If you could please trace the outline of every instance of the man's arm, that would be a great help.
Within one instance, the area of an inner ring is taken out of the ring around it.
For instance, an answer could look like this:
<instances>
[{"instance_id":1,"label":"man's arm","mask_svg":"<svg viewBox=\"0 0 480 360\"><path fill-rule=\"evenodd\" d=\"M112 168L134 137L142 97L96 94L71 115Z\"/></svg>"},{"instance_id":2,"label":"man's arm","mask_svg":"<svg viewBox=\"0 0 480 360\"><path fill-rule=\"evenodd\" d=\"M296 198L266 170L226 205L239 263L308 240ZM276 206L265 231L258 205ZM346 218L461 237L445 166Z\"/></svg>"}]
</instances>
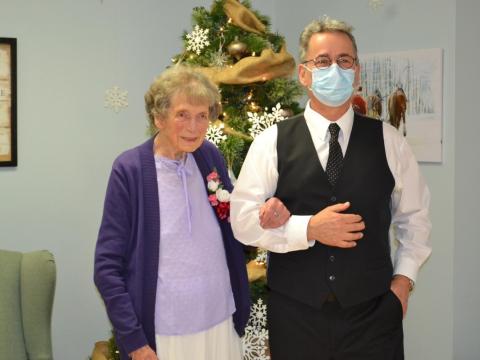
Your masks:
<instances>
[{"instance_id":1,"label":"man's arm","mask_svg":"<svg viewBox=\"0 0 480 360\"><path fill-rule=\"evenodd\" d=\"M276 141L278 129L274 126L265 131L255 139L250 148L232 194L231 203L231 217L232 227L236 238L244 244L263 248L275 252L286 252L307 249L317 241L327 245L345 248L355 246L356 242L364 235L360 232L366 227L359 215L341 213L349 207L350 203L337 204L326 208L312 216L304 216L294 215L290 216L285 224L275 229L264 229L261 225L263 207L266 200L275 194L278 179Z\"/></svg>"},{"instance_id":2,"label":"man's arm","mask_svg":"<svg viewBox=\"0 0 480 360\"><path fill-rule=\"evenodd\" d=\"M235 237L244 244L263 248L272 251L281 253L309 248L306 233L306 229L310 216L300 216L292 215L285 224L274 229L263 229L260 223L260 211L266 200L272 197L275 193L278 179L276 141L277 135L277 126L272 126L266 130L254 140L245 159L231 198L231 223Z\"/></svg>"},{"instance_id":3,"label":"man's arm","mask_svg":"<svg viewBox=\"0 0 480 360\"><path fill-rule=\"evenodd\" d=\"M384 135L388 162L395 179L395 187L392 197L391 207L392 217L392 224L395 236L398 241L398 246L395 254L394 265L394 274L391 287L393 292L398 296L402 303L405 316L407 309L408 299L412 284L416 280L419 269L429 256L432 250L430 238L431 223L429 217L430 193L421 173L418 164L410 147L403 136L398 134L397 130L388 125L384 125Z\"/></svg>"},{"instance_id":4,"label":"man's arm","mask_svg":"<svg viewBox=\"0 0 480 360\"><path fill-rule=\"evenodd\" d=\"M431 223L429 217L430 193L418 166L417 162L410 147L403 137L399 148L399 154L398 163L395 170L395 178L396 184L392 198L392 223L394 230L395 237L398 241L398 247L395 254L394 269L394 274L403 275L415 282L420 267L426 260L430 254L432 249L430 239Z\"/></svg>"}]
</instances>

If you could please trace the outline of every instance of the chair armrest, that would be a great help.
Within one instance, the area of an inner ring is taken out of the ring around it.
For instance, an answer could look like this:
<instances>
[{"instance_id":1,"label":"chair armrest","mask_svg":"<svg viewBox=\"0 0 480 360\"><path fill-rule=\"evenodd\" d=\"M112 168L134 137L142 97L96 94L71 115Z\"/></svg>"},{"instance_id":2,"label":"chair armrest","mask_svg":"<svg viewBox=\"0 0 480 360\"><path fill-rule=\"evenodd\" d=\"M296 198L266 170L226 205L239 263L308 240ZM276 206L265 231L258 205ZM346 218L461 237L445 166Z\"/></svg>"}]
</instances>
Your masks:
<instances>
[{"instance_id":1,"label":"chair armrest","mask_svg":"<svg viewBox=\"0 0 480 360\"><path fill-rule=\"evenodd\" d=\"M22 317L26 349L30 359L35 360L39 359L46 360L53 360L52 343L51 320L56 281L56 267L53 255L46 250L23 253L21 268L21 295Z\"/></svg>"}]
</instances>

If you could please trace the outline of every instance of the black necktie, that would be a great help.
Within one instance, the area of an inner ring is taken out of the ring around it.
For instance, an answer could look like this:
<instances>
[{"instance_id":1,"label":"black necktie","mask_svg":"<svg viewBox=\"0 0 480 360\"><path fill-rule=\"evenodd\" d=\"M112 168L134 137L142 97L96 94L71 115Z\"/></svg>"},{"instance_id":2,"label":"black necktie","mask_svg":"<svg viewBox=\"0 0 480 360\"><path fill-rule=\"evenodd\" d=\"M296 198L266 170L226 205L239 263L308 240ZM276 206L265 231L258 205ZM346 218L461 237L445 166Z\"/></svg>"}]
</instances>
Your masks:
<instances>
[{"instance_id":1,"label":"black necktie","mask_svg":"<svg viewBox=\"0 0 480 360\"><path fill-rule=\"evenodd\" d=\"M329 131L331 135L329 143L329 153L328 160L326 168L326 172L328 179L332 186L335 186L337 180L341 172L342 167L343 163L343 156L341 148L338 139L340 128L336 123L329 124Z\"/></svg>"}]
</instances>

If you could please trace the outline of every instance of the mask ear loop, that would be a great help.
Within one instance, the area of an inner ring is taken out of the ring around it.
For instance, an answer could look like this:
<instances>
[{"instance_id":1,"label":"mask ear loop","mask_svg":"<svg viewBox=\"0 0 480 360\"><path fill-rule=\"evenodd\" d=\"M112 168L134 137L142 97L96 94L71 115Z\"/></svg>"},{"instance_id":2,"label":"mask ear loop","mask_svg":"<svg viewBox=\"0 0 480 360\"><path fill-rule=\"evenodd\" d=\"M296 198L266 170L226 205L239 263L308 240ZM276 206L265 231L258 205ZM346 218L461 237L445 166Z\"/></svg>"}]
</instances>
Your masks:
<instances>
[{"instance_id":1,"label":"mask ear loop","mask_svg":"<svg viewBox=\"0 0 480 360\"><path fill-rule=\"evenodd\" d=\"M303 63L299 65L303 66L302 67L311 73L313 73L313 70L310 69Z\"/></svg>"},{"instance_id":2,"label":"mask ear loop","mask_svg":"<svg viewBox=\"0 0 480 360\"><path fill-rule=\"evenodd\" d=\"M312 70L305 65L305 63L301 63L300 65L306 70L312 74L313 76L313 70ZM310 87L305 87L310 91L312 91L311 85Z\"/></svg>"}]
</instances>

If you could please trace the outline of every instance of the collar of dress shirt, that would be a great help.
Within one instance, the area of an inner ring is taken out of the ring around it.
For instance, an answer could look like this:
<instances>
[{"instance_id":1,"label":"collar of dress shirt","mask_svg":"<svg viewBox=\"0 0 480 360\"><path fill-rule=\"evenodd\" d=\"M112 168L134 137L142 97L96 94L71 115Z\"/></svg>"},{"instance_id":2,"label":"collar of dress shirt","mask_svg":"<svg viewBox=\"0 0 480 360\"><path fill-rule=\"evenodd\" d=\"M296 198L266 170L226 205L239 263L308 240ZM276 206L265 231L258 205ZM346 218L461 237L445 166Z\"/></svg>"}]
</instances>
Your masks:
<instances>
[{"instance_id":1,"label":"collar of dress shirt","mask_svg":"<svg viewBox=\"0 0 480 360\"><path fill-rule=\"evenodd\" d=\"M328 128L331 123L331 121L327 119L317 112L311 108L310 101L308 101L304 112L304 116L308 127L310 131L313 138L321 139L326 142L330 139L330 135L328 131ZM339 142L344 144L348 144L349 138L352 130L354 115L351 105L349 108L336 122L339 126L341 130L339 136Z\"/></svg>"}]
</instances>

